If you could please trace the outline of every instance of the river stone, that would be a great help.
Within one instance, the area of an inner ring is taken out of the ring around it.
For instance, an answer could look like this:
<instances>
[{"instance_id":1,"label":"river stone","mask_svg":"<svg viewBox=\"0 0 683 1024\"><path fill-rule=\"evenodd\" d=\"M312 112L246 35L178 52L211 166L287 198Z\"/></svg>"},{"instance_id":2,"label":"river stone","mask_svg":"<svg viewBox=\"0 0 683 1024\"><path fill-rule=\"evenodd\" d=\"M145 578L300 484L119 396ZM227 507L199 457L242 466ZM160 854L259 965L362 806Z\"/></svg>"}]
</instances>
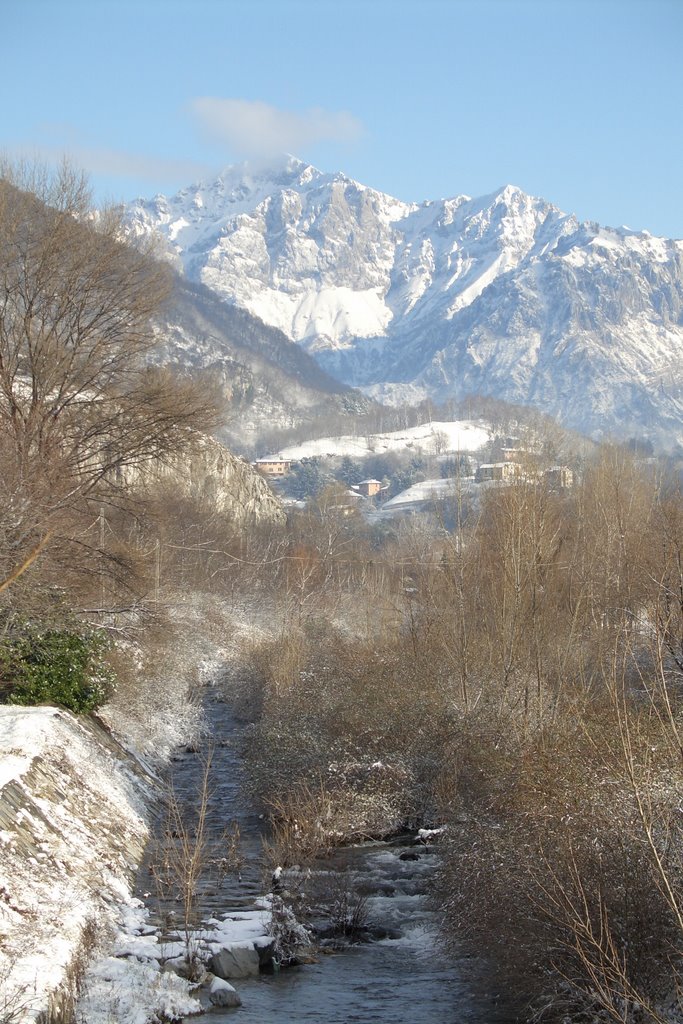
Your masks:
<instances>
[{"instance_id":1,"label":"river stone","mask_svg":"<svg viewBox=\"0 0 683 1024\"><path fill-rule=\"evenodd\" d=\"M254 945L259 957L259 962L261 970L270 970L273 966L273 961L275 950L275 939L270 937L263 937L254 941Z\"/></svg>"},{"instance_id":2,"label":"river stone","mask_svg":"<svg viewBox=\"0 0 683 1024\"><path fill-rule=\"evenodd\" d=\"M209 990L209 997L210 1001L213 1006L230 1008L242 1006L242 1001L235 988L226 981L218 977L214 977L211 982Z\"/></svg>"},{"instance_id":3,"label":"river stone","mask_svg":"<svg viewBox=\"0 0 683 1024\"><path fill-rule=\"evenodd\" d=\"M253 946L233 946L222 949L213 955L209 964L210 971L220 979L235 979L258 975L260 964L259 954Z\"/></svg>"},{"instance_id":4,"label":"river stone","mask_svg":"<svg viewBox=\"0 0 683 1024\"><path fill-rule=\"evenodd\" d=\"M166 959L161 966L161 971L174 973L180 977L193 982L201 981L204 977L206 973L205 967L198 959L194 958L188 962L187 956L180 956L178 957Z\"/></svg>"}]
</instances>

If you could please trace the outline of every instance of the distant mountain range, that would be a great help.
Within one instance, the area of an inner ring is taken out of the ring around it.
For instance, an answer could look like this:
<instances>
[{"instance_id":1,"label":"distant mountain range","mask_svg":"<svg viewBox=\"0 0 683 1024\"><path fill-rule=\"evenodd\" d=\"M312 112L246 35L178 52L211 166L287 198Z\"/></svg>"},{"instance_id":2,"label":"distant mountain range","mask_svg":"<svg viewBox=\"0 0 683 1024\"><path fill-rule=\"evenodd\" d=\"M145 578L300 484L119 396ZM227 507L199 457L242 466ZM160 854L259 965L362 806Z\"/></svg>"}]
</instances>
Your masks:
<instances>
[{"instance_id":1,"label":"distant mountain range","mask_svg":"<svg viewBox=\"0 0 683 1024\"><path fill-rule=\"evenodd\" d=\"M127 215L131 233L161 237L172 260L190 282L200 283L233 306L252 314L301 346L326 372L382 401L396 403L430 397L438 401L479 393L538 407L567 426L597 436L644 436L670 447L683 442L683 242L580 221L510 185L478 200L464 196L409 205L338 174L325 174L291 157L277 166L259 169L244 165L227 169L214 182L192 185L171 198L162 196L129 204Z\"/></svg>"}]
</instances>

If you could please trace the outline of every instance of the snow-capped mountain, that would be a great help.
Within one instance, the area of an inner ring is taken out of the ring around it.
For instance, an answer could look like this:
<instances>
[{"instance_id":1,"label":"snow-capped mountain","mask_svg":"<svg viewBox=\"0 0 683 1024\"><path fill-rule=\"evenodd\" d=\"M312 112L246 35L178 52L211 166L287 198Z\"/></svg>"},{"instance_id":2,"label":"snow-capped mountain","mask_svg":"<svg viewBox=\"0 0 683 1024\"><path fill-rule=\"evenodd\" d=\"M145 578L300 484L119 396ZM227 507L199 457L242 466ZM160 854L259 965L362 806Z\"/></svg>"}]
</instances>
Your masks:
<instances>
[{"instance_id":1,"label":"snow-capped mountain","mask_svg":"<svg viewBox=\"0 0 683 1024\"><path fill-rule=\"evenodd\" d=\"M227 422L220 435L233 450L244 452L269 431L290 428L306 422L363 414L373 407L371 400L325 373L314 359L277 329L267 325L251 314L225 302L208 288L176 275L171 297L157 318L156 332L162 342L154 357L187 372L205 371L221 388L226 401Z\"/></svg>"},{"instance_id":2,"label":"snow-capped mountain","mask_svg":"<svg viewBox=\"0 0 683 1024\"><path fill-rule=\"evenodd\" d=\"M201 282L230 303L246 309L306 348L327 371L385 401L457 397L476 392L537 406L573 428L598 434L645 435L683 443L683 242L578 221L547 202L510 186L477 200L464 196L409 205L338 174L325 174L291 157L276 167L256 168L244 165L226 170L214 182L194 185L173 196L132 203L127 212L132 233L160 235L176 263L191 280Z\"/></svg>"}]
</instances>

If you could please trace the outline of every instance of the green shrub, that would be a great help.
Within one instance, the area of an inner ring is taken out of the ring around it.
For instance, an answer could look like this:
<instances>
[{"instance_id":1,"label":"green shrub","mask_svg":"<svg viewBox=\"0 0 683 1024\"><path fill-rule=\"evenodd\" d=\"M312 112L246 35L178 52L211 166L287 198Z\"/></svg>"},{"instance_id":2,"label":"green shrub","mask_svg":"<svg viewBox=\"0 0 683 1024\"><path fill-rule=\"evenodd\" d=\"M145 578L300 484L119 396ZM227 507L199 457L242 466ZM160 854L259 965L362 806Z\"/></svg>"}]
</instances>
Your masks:
<instances>
[{"instance_id":1,"label":"green shrub","mask_svg":"<svg viewBox=\"0 0 683 1024\"><path fill-rule=\"evenodd\" d=\"M83 634L67 629L38 630L34 627L27 627L19 634L0 639L0 697L5 703L21 705L56 704L78 713L90 712L102 703L112 683L112 674L103 661L103 655L108 645L105 636L97 633Z\"/></svg>"}]
</instances>

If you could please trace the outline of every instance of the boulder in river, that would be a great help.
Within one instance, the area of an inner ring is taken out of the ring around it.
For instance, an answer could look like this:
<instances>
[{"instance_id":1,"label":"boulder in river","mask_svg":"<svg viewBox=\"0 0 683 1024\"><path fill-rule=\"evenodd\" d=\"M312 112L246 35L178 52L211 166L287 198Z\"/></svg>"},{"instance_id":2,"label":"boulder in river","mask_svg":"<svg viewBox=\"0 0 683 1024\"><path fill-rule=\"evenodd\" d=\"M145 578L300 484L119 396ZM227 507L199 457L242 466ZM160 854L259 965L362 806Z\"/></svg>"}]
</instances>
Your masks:
<instances>
[{"instance_id":1,"label":"boulder in river","mask_svg":"<svg viewBox=\"0 0 683 1024\"><path fill-rule=\"evenodd\" d=\"M272 969L273 965L275 950L275 938L269 936L255 940L254 945L259 957L260 966L262 970L268 970Z\"/></svg>"},{"instance_id":2,"label":"boulder in river","mask_svg":"<svg viewBox=\"0 0 683 1024\"><path fill-rule=\"evenodd\" d=\"M260 967L260 961L259 954L252 944L236 945L223 948L212 956L209 965L210 971L220 979L235 979L258 975Z\"/></svg>"},{"instance_id":3,"label":"boulder in river","mask_svg":"<svg viewBox=\"0 0 683 1024\"><path fill-rule=\"evenodd\" d=\"M239 995L233 986L223 979L214 976L211 980L209 988L209 998L212 1006L230 1008L242 1006L242 1001Z\"/></svg>"}]
</instances>

